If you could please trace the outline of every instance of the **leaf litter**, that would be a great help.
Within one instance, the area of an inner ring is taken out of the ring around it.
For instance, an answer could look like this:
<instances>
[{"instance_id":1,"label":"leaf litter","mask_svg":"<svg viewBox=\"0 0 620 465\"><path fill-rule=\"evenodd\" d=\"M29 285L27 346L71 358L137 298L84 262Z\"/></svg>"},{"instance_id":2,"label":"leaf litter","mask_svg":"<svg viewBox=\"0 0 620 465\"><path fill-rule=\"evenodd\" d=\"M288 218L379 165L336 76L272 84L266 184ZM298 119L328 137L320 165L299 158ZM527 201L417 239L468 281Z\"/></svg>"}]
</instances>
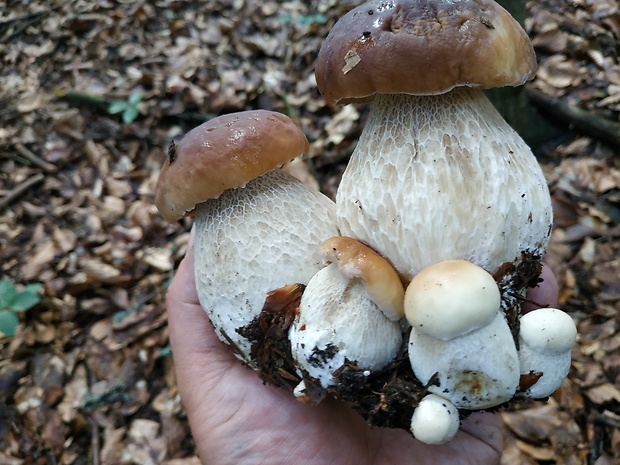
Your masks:
<instances>
[{"instance_id":1,"label":"leaf litter","mask_svg":"<svg viewBox=\"0 0 620 465\"><path fill-rule=\"evenodd\" d=\"M325 34L338 17L361 2L350 0L271 1L245 0L128 2L68 2L10 2L0 13L0 91L3 103L0 112L0 274L20 286L42 283L41 303L21 314L15 337L0 337L0 464L145 464L192 465L199 464L176 386L165 321L164 293L175 267L186 251L190 220L171 226L162 221L153 204L153 189L170 141L211 116L255 107L281 111L295 118L311 141L310 154L292 167L296 175L332 196L367 115L366 106L331 108L319 96L313 77L314 60ZM579 336L569 377L552 399L502 413L508 434L503 464L620 464L620 166L614 130L620 122L620 8L615 0L544 0L528 4L527 30L531 33L541 65L538 77L527 86L533 104L561 131L535 148L552 191L556 225L546 259L560 281L560 305L578 322Z\"/></svg>"}]
</instances>

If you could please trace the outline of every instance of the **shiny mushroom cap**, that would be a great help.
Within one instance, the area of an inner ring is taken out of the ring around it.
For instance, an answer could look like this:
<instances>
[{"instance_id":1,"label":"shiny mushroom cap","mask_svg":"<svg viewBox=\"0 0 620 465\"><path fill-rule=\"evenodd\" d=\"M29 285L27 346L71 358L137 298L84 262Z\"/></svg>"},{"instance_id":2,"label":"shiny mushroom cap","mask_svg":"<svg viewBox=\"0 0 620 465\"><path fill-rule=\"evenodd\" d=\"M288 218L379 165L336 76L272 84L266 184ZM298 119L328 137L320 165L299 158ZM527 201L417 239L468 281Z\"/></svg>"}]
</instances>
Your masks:
<instances>
[{"instance_id":1,"label":"shiny mushroom cap","mask_svg":"<svg viewBox=\"0 0 620 465\"><path fill-rule=\"evenodd\" d=\"M319 90L330 103L346 103L372 100L375 93L386 94L402 93L424 95L445 93L458 85L485 88L522 85L533 75L537 65L534 51L525 32L509 13L492 0L373 0L365 3L350 11L337 22L323 44L316 63L316 79Z\"/></svg>"},{"instance_id":2,"label":"shiny mushroom cap","mask_svg":"<svg viewBox=\"0 0 620 465\"><path fill-rule=\"evenodd\" d=\"M196 205L210 199L219 197L226 189L242 187L250 181L267 172L286 163L308 150L309 144L304 134L290 118L280 113L263 110L256 110L229 114L212 119L189 131L180 141L172 144L156 185L155 203L165 220L171 223L177 221L194 209Z\"/></svg>"}]
</instances>

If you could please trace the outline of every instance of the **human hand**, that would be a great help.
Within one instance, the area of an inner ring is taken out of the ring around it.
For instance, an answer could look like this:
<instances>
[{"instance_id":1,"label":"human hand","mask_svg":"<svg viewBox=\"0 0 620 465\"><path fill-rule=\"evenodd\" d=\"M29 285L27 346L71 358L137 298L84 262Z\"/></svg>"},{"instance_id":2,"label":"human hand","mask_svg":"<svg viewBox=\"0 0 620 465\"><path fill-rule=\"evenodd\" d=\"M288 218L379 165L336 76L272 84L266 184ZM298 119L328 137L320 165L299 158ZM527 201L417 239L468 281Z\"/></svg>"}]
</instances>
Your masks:
<instances>
[{"instance_id":1,"label":"human hand","mask_svg":"<svg viewBox=\"0 0 620 465\"><path fill-rule=\"evenodd\" d=\"M198 451L204 464L233 465L265 464L308 465L328 464L351 465L445 464L480 465L499 463L503 447L503 435L500 416L487 413L475 413L462 422L460 431L452 441L441 446L427 445L416 440L406 431L368 426L360 416L344 404L329 398L316 406L301 404L286 390L263 384L257 374L241 364L219 340L198 300L194 277L193 246L190 242L187 255L181 263L167 293L168 323L178 385ZM551 271L543 269L544 282L527 296L532 300L544 304L555 305L557 285Z\"/></svg>"}]
</instances>

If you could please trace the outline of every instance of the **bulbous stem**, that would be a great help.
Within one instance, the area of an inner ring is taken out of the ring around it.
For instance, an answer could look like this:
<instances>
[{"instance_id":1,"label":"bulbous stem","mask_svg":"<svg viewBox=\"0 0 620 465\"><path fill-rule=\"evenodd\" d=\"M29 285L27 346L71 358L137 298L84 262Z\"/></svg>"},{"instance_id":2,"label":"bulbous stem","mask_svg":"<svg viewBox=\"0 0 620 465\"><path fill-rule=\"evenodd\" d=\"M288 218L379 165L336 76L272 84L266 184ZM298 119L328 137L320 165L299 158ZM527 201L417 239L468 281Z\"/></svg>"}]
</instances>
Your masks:
<instances>
[{"instance_id":1,"label":"bulbous stem","mask_svg":"<svg viewBox=\"0 0 620 465\"><path fill-rule=\"evenodd\" d=\"M524 252L542 256L551 231L552 215L549 192L543 173L531 151L520 137L503 119L480 90L462 87L445 94L431 96L379 95L374 102L366 125L341 181L336 202L341 231L364 242L389 260L406 281L429 265L448 259L463 259L475 263L493 274L505 263L518 262Z\"/></svg>"}]
</instances>

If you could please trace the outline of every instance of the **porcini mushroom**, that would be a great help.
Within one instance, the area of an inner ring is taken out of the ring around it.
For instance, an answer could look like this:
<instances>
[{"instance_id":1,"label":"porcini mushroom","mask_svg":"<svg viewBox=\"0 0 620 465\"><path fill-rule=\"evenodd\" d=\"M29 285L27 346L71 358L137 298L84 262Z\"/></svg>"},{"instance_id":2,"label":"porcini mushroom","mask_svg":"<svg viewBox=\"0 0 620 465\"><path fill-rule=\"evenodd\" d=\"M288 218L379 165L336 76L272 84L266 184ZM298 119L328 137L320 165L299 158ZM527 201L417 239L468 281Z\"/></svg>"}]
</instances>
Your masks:
<instances>
[{"instance_id":1,"label":"porcini mushroom","mask_svg":"<svg viewBox=\"0 0 620 465\"><path fill-rule=\"evenodd\" d=\"M334 213L334 203L325 196L277 168L308 149L307 139L290 118L275 112L259 110L231 114L212 119L187 133L179 142L172 146L157 183L156 205L166 220L173 222L189 212L195 215L195 276L200 303L207 313L220 339L234 348L237 356L250 364L250 342L236 331L251 322L260 313L268 293L285 285L297 283L306 284L323 265L320 245L328 238L338 234Z\"/></svg>"},{"instance_id":2,"label":"porcini mushroom","mask_svg":"<svg viewBox=\"0 0 620 465\"><path fill-rule=\"evenodd\" d=\"M526 396L536 399L543 398L550 395L559 388L569 371L571 363L571 350L576 340L576 327L571 317L563 311L552 308L542 308L530 312L522 316L520 320L519 340L520 344L519 353L519 358L522 376L532 373L540 374L536 382L525 391Z\"/></svg>"},{"instance_id":3,"label":"porcini mushroom","mask_svg":"<svg viewBox=\"0 0 620 465\"><path fill-rule=\"evenodd\" d=\"M441 340L449 340L484 326L492 321L500 308L500 293L494 278L482 268L464 260L447 260L426 268L416 275L409 284L405 296L405 309L408 322L423 333Z\"/></svg>"},{"instance_id":4,"label":"porcini mushroom","mask_svg":"<svg viewBox=\"0 0 620 465\"><path fill-rule=\"evenodd\" d=\"M423 270L414 277L406 290L405 303L405 315L412 325L408 349L409 358L414 374L424 384L437 380L429 386L428 390L448 400L458 408L469 409L482 409L498 405L512 398L519 384L519 361L513 337L503 313L500 309L500 297L497 285L491 276L479 266L459 260L438 263Z\"/></svg>"},{"instance_id":5,"label":"porcini mushroom","mask_svg":"<svg viewBox=\"0 0 620 465\"><path fill-rule=\"evenodd\" d=\"M389 262L367 246L350 237L337 236L327 240L323 245L322 251L324 256L328 261L336 263L342 275L349 279L359 278L364 282L366 291L370 299L375 303L388 319L396 321L404 316L404 289L400 278Z\"/></svg>"},{"instance_id":6,"label":"porcini mushroom","mask_svg":"<svg viewBox=\"0 0 620 465\"><path fill-rule=\"evenodd\" d=\"M450 259L463 259L476 264L493 274L505 264L520 264L525 258L539 261L549 238L552 221L550 198L545 178L531 151L519 136L502 118L483 94L482 89L506 85L515 86L525 83L534 73L536 65L533 49L524 31L506 11L491 0L464 1L444 0L368 1L350 11L336 23L321 48L316 65L317 86L328 102L336 104L373 100L365 127L341 181L336 199L338 220L343 234L358 238L388 259L402 276L408 279L431 264Z\"/></svg>"},{"instance_id":7,"label":"porcini mushroom","mask_svg":"<svg viewBox=\"0 0 620 465\"><path fill-rule=\"evenodd\" d=\"M321 270L310 280L301 299L298 315L289 331L293 358L313 378L317 379L324 388L336 384L335 374L347 361L361 370L373 371L382 368L395 358L401 345L402 335L399 320L403 313L404 291L398 275L384 258L366 246L351 238L345 237L335 237L326 241L323 247L323 254L332 263Z\"/></svg>"}]
</instances>

